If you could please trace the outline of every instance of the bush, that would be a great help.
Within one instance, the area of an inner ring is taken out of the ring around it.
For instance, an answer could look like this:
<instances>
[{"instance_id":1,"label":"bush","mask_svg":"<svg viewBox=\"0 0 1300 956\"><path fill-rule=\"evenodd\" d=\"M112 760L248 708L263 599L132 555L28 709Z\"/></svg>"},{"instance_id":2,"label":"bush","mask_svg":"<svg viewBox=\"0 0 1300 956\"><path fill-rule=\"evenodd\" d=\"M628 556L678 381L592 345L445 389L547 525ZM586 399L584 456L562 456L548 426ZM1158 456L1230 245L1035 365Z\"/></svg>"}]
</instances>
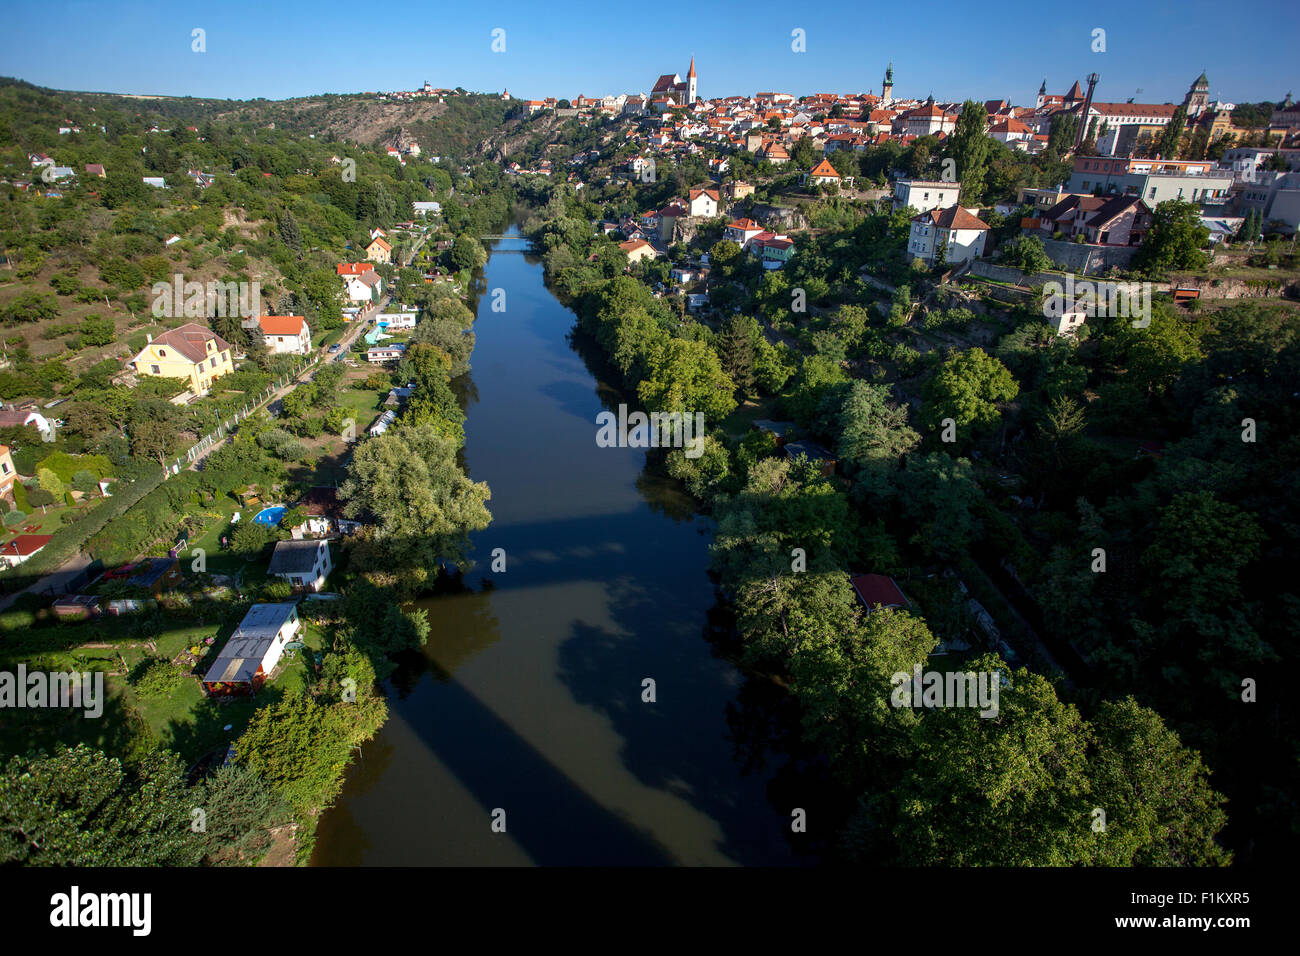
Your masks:
<instances>
[{"instance_id":1,"label":"bush","mask_svg":"<svg viewBox=\"0 0 1300 956\"><path fill-rule=\"evenodd\" d=\"M271 542L281 539L278 529L262 523L250 520L246 522L241 522L231 537L232 548L237 552L248 557L257 557Z\"/></svg>"},{"instance_id":2,"label":"bush","mask_svg":"<svg viewBox=\"0 0 1300 956\"><path fill-rule=\"evenodd\" d=\"M13 527L20 525L26 519L27 515L21 510L13 510L4 515L3 522L4 526Z\"/></svg>"},{"instance_id":3,"label":"bush","mask_svg":"<svg viewBox=\"0 0 1300 956\"><path fill-rule=\"evenodd\" d=\"M44 508L54 503L56 499L53 493L42 488L28 490L27 495L27 501L31 506Z\"/></svg>"},{"instance_id":4,"label":"bush","mask_svg":"<svg viewBox=\"0 0 1300 956\"><path fill-rule=\"evenodd\" d=\"M141 697L147 699L157 699L166 697L184 682L185 676L181 670L164 658L148 658L136 667L130 676L129 682Z\"/></svg>"},{"instance_id":5,"label":"bush","mask_svg":"<svg viewBox=\"0 0 1300 956\"><path fill-rule=\"evenodd\" d=\"M289 582L278 579L267 584L263 590L263 596L269 601L288 601L292 596L292 587Z\"/></svg>"}]
</instances>

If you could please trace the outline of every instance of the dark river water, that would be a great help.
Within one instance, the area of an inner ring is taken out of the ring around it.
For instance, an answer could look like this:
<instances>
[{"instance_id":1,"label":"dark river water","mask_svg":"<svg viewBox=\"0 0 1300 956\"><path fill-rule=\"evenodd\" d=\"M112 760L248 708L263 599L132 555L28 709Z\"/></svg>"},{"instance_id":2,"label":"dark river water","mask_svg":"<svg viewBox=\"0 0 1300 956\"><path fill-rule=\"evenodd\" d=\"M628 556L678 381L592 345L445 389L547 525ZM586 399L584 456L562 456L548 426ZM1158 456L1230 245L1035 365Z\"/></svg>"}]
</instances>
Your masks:
<instances>
[{"instance_id":1,"label":"dark river water","mask_svg":"<svg viewBox=\"0 0 1300 956\"><path fill-rule=\"evenodd\" d=\"M469 592L425 599L432 630L427 646L387 682L391 718L350 767L341 796L320 822L313 865L786 865L812 862L791 833L791 810L801 805L797 787L781 783L783 758L755 760L752 748L736 742L759 737L752 709L739 704L755 687L705 639L715 594L707 574L709 523L690 514L689 502L672 484L646 475L644 450L597 447L595 415L621 399L569 339L575 316L546 290L541 263L526 254L522 239L498 240L486 267L467 397L465 462L471 477L491 485L492 526L473 537L475 567L464 578ZM492 573L492 551L505 549L506 572ZM655 680L656 702L642 702L644 678ZM505 289L505 312L493 312L494 289ZM506 832L494 832L492 821L503 810Z\"/></svg>"}]
</instances>

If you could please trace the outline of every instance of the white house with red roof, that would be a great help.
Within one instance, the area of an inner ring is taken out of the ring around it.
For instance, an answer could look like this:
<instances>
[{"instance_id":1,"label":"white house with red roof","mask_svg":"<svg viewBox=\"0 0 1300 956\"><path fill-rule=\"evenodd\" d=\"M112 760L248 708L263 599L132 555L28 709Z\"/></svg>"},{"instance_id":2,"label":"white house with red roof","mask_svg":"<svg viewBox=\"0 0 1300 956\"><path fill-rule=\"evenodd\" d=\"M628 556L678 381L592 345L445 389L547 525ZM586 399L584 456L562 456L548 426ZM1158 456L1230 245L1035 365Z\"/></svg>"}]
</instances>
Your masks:
<instances>
[{"instance_id":1,"label":"white house with red roof","mask_svg":"<svg viewBox=\"0 0 1300 956\"><path fill-rule=\"evenodd\" d=\"M696 217L712 218L718 215L719 195L717 189L690 189L688 199L689 216Z\"/></svg>"},{"instance_id":2,"label":"white house with red roof","mask_svg":"<svg viewBox=\"0 0 1300 956\"><path fill-rule=\"evenodd\" d=\"M840 184L841 177L827 159L823 159L815 165L808 175L808 181L814 185Z\"/></svg>"},{"instance_id":3,"label":"white house with red roof","mask_svg":"<svg viewBox=\"0 0 1300 956\"><path fill-rule=\"evenodd\" d=\"M942 249L945 260L952 265L982 256L990 226L957 204L943 209L933 209L912 218L907 255L933 265Z\"/></svg>"},{"instance_id":4,"label":"white house with red roof","mask_svg":"<svg viewBox=\"0 0 1300 956\"><path fill-rule=\"evenodd\" d=\"M308 354L311 350L311 335L309 326L303 316L289 315L287 316L262 316L257 319L258 328L268 349L274 354Z\"/></svg>"},{"instance_id":5,"label":"white house with red roof","mask_svg":"<svg viewBox=\"0 0 1300 956\"><path fill-rule=\"evenodd\" d=\"M1022 150L1026 149L1033 140L1034 133L1027 124L1014 117L1006 117L1000 119L991 126L988 135L1000 142Z\"/></svg>"},{"instance_id":6,"label":"white house with red roof","mask_svg":"<svg viewBox=\"0 0 1300 956\"><path fill-rule=\"evenodd\" d=\"M619 248L626 254L630 263L635 263L647 258L655 258L657 253L653 246L645 240L631 240L619 243Z\"/></svg>"},{"instance_id":7,"label":"white house with red roof","mask_svg":"<svg viewBox=\"0 0 1300 956\"><path fill-rule=\"evenodd\" d=\"M54 535L29 535L17 536L0 547L0 564L7 568L15 567L25 562L45 547Z\"/></svg>"},{"instance_id":8,"label":"white house with red roof","mask_svg":"<svg viewBox=\"0 0 1300 956\"><path fill-rule=\"evenodd\" d=\"M754 220L746 218L741 218L730 223L725 227L723 238L736 242L744 249L748 249L750 242L765 230Z\"/></svg>"},{"instance_id":9,"label":"white house with red roof","mask_svg":"<svg viewBox=\"0 0 1300 956\"><path fill-rule=\"evenodd\" d=\"M336 274L339 276L358 276L368 272L375 271L375 265L371 262L361 262L357 263L340 263L336 265Z\"/></svg>"}]
</instances>

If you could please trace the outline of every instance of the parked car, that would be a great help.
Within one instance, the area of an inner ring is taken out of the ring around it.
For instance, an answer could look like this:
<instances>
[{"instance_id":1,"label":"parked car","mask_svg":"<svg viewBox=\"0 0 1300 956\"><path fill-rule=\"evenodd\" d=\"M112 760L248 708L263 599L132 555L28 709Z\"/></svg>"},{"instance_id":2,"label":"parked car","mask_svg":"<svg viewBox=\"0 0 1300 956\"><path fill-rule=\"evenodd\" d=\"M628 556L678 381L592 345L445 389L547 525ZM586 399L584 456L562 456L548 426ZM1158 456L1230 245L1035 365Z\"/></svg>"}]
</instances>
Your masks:
<instances>
[{"instance_id":1,"label":"parked car","mask_svg":"<svg viewBox=\"0 0 1300 956\"><path fill-rule=\"evenodd\" d=\"M332 354L338 352L341 348L340 344L336 343L329 347L328 352Z\"/></svg>"}]
</instances>

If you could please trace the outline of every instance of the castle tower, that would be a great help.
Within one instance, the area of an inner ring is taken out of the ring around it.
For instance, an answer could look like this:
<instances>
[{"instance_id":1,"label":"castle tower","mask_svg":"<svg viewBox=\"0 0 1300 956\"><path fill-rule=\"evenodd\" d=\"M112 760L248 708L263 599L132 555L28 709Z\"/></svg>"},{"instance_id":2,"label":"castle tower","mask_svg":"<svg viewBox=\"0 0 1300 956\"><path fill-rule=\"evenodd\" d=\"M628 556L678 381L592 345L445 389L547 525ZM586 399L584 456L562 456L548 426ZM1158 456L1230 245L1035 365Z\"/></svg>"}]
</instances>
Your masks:
<instances>
[{"instance_id":1,"label":"castle tower","mask_svg":"<svg viewBox=\"0 0 1300 956\"><path fill-rule=\"evenodd\" d=\"M687 104L692 105L697 101L697 76L693 57L692 55L690 66L687 77L688 90L687 91Z\"/></svg>"},{"instance_id":2,"label":"castle tower","mask_svg":"<svg viewBox=\"0 0 1300 956\"><path fill-rule=\"evenodd\" d=\"M1200 115L1206 108L1208 104L1209 84L1206 74L1202 72L1189 89L1183 102L1188 117L1194 117Z\"/></svg>"},{"instance_id":3,"label":"castle tower","mask_svg":"<svg viewBox=\"0 0 1300 956\"><path fill-rule=\"evenodd\" d=\"M882 102L887 104L892 101L893 80L892 61L890 62L884 76L882 87Z\"/></svg>"}]
</instances>

